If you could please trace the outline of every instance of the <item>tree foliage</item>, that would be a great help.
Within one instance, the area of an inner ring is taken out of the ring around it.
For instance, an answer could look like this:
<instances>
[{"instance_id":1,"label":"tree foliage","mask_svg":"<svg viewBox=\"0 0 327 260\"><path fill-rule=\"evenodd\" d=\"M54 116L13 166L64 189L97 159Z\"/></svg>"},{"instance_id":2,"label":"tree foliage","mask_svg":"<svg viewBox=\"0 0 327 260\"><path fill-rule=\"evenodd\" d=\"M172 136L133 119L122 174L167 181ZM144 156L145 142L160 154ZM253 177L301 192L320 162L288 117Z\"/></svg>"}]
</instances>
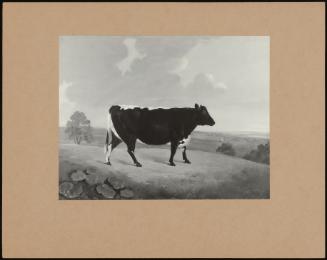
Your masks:
<instances>
[{"instance_id":1,"label":"tree foliage","mask_svg":"<svg viewBox=\"0 0 327 260\"><path fill-rule=\"evenodd\" d=\"M216 150L216 152L218 152L228 155L233 156L237 153L235 153L235 149L233 147L231 143L225 143L225 142L220 145L222 146L219 146Z\"/></svg>"},{"instance_id":2,"label":"tree foliage","mask_svg":"<svg viewBox=\"0 0 327 260\"><path fill-rule=\"evenodd\" d=\"M80 144L81 142L82 141L86 141L88 143L92 142L93 138L92 131L91 123L83 112L77 111L71 115L70 119L66 124L65 133L68 135L69 139L74 140L75 145L76 144Z\"/></svg>"},{"instance_id":3,"label":"tree foliage","mask_svg":"<svg viewBox=\"0 0 327 260\"><path fill-rule=\"evenodd\" d=\"M257 146L257 149L253 150L249 153L244 156L244 159L267 164L270 164L270 146L269 142L265 144L261 144Z\"/></svg>"}]
</instances>

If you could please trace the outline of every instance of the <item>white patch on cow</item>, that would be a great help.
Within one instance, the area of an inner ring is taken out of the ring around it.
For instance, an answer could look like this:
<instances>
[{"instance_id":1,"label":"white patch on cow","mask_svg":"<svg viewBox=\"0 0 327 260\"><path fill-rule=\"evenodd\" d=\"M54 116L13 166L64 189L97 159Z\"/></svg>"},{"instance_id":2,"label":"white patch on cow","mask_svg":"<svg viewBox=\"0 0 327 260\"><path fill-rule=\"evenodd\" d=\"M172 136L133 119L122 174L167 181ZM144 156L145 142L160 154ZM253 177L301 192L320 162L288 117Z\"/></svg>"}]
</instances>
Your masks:
<instances>
[{"instance_id":1,"label":"white patch on cow","mask_svg":"<svg viewBox=\"0 0 327 260\"><path fill-rule=\"evenodd\" d=\"M111 148L112 146L113 134L115 134L117 138L121 139L116 130L114 126L112 120L111 115L108 111L108 129L107 127L108 135L108 141L105 145L104 149L105 155L105 161L106 163L110 162Z\"/></svg>"},{"instance_id":2,"label":"white patch on cow","mask_svg":"<svg viewBox=\"0 0 327 260\"><path fill-rule=\"evenodd\" d=\"M135 140L139 143L144 144L146 145L147 144L143 142L139 139Z\"/></svg>"},{"instance_id":3,"label":"white patch on cow","mask_svg":"<svg viewBox=\"0 0 327 260\"><path fill-rule=\"evenodd\" d=\"M168 107L146 107L142 106L130 105L118 105L122 108L121 109L125 110L128 109L140 108L143 109L148 108L150 110L162 108L160 109L168 109Z\"/></svg>"},{"instance_id":4,"label":"white patch on cow","mask_svg":"<svg viewBox=\"0 0 327 260\"><path fill-rule=\"evenodd\" d=\"M108 113L108 129L110 140L109 144L110 142L111 144L112 139L111 132L116 135L120 140L121 138L118 134L116 130L112 121L111 115L112 114Z\"/></svg>"},{"instance_id":5,"label":"white patch on cow","mask_svg":"<svg viewBox=\"0 0 327 260\"><path fill-rule=\"evenodd\" d=\"M130 105L119 105L120 108L124 110L128 109L132 109L140 106Z\"/></svg>"},{"instance_id":6,"label":"white patch on cow","mask_svg":"<svg viewBox=\"0 0 327 260\"><path fill-rule=\"evenodd\" d=\"M190 135L189 137L184 139L179 142L178 148L182 148L186 147L189 143L191 138L190 139ZM143 144L147 145L147 144L138 139L137 138L137 142ZM166 144L162 144L165 145L171 145L171 142L167 142Z\"/></svg>"},{"instance_id":7,"label":"white patch on cow","mask_svg":"<svg viewBox=\"0 0 327 260\"><path fill-rule=\"evenodd\" d=\"M183 139L180 141L179 140L178 148L183 148L187 146L188 146L189 143L191 139L191 138L190 134L188 137ZM169 142L164 145L171 145L171 142Z\"/></svg>"},{"instance_id":8,"label":"white patch on cow","mask_svg":"<svg viewBox=\"0 0 327 260\"><path fill-rule=\"evenodd\" d=\"M183 148L187 146L188 146L189 143L191 139L191 138L190 134L187 138L185 138L179 142L178 148Z\"/></svg>"}]
</instances>

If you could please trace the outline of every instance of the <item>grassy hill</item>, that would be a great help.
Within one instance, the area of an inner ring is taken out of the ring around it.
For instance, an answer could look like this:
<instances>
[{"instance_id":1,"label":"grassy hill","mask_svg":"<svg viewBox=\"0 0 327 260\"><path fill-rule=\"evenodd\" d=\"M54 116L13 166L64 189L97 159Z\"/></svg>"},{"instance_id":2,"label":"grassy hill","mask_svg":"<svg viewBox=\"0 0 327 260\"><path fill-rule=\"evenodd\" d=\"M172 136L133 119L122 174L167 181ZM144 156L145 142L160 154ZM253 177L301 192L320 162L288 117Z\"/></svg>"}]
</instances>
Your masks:
<instances>
[{"instance_id":1,"label":"grassy hill","mask_svg":"<svg viewBox=\"0 0 327 260\"><path fill-rule=\"evenodd\" d=\"M139 148L136 152L136 156L143 166L141 168L134 166L130 157L124 149L118 149L113 151L111 159L112 165L109 166L103 163L104 159L103 149L96 146L92 146L69 144L62 144L60 147L60 154L59 158L60 164L60 183L71 182L71 175L77 170L87 172L90 167L93 171L87 176L92 180L86 184L84 180L76 185L82 184L84 190L81 199L105 199L100 195L96 191L97 186L105 184L106 180L114 178L120 180L128 189L133 191L133 199L242 199L251 198L262 199L269 198L269 166L217 153L212 153L200 151L190 151L189 156L192 164L185 164L182 160L181 152L176 153L175 159L176 167L168 166L169 149L147 148Z\"/></svg>"},{"instance_id":2,"label":"grassy hill","mask_svg":"<svg viewBox=\"0 0 327 260\"><path fill-rule=\"evenodd\" d=\"M133 165L130 157L126 151L126 144L121 144L113 151L111 159L112 166L105 165L103 147L105 139L106 130L98 128L93 129L94 141L90 144L84 143L77 145L70 141L64 133L64 129L60 127L59 176L59 185L72 185L74 191L80 192L76 199L106 199L96 191L103 186L108 187L108 178L118 178L129 189L133 191L133 199L214 199L221 198L228 199L232 198L236 199L255 198L260 199L269 198L270 194L269 179L269 165L248 161L238 157L256 148L258 144L266 143L269 139L258 137L250 137L246 135L240 135L224 133L213 133L193 131L188 156L192 163L191 165L183 163L181 151L177 151L175 158L176 167L169 166L168 161L170 150L168 145L158 146L153 146L137 143L136 154L139 161L143 164L143 168L138 168ZM221 140L232 143L236 151L236 156L229 156L215 152ZM77 171L86 178L80 181L72 180L72 174ZM121 198L118 190L114 198ZM60 199L68 199L64 196L60 195ZM91 168L91 173L87 170Z\"/></svg>"}]
</instances>

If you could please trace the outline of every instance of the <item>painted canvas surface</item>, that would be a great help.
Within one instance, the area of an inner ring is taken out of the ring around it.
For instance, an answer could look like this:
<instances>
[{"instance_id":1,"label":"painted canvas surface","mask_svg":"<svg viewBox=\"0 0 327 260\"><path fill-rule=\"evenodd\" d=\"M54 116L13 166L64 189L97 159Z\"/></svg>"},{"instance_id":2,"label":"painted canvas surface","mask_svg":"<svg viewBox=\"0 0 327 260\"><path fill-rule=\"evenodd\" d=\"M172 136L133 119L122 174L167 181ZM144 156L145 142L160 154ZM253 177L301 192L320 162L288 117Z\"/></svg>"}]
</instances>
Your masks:
<instances>
[{"instance_id":1,"label":"painted canvas surface","mask_svg":"<svg viewBox=\"0 0 327 260\"><path fill-rule=\"evenodd\" d=\"M269 151L269 36L263 36L80 36L61 36L59 40L60 47L59 126L60 135L59 146L59 199L99 200L104 199L270 199Z\"/></svg>"}]
</instances>

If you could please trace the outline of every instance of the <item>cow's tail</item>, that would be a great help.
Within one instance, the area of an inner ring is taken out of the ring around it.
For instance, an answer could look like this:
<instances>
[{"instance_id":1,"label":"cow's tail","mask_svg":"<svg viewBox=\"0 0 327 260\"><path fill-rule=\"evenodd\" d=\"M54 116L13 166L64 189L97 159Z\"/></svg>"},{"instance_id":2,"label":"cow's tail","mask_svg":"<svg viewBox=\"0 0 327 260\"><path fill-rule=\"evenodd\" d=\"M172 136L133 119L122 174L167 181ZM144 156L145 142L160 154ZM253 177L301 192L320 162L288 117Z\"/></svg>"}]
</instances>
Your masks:
<instances>
[{"instance_id":1,"label":"cow's tail","mask_svg":"<svg viewBox=\"0 0 327 260\"><path fill-rule=\"evenodd\" d=\"M106 134L106 139L104 147L104 153L107 153L108 152L109 140L109 133L107 129Z\"/></svg>"},{"instance_id":2,"label":"cow's tail","mask_svg":"<svg viewBox=\"0 0 327 260\"><path fill-rule=\"evenodd\" d=\"M110 143L111 145L112 139L112 126L113 126L110 112L106 112L108 113L107 124L106 139L104 147L104 153L107 153L109 148Z\"/></svg>"}]
</instances>

